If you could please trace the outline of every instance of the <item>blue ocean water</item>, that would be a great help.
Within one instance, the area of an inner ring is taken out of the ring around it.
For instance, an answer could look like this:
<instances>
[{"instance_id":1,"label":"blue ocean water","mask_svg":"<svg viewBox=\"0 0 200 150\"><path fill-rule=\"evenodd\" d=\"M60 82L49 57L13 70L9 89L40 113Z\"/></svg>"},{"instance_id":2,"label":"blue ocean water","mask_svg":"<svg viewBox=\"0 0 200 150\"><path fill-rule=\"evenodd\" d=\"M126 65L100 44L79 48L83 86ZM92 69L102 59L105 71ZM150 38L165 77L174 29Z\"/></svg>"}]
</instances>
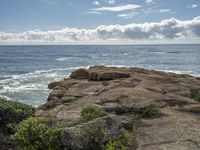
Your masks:
<instances>
[{"instance_id":1,"label":"blue ocean water","mask_svg":"<svg viewBox=\"0 0 200 150\"><path fill-rule=\"evenodd\" d=\"M11 99L18 100L31 105L38 106L46 101L49 91L47 88L48 83L65 78L74 70L81 67L86 67L94 65L121 66L134 66L165 71L170 72L190 74L196 76L200 76L200 45L130 45L124 46L0 46L0 95Z\"/></svg>"}]
</instances>

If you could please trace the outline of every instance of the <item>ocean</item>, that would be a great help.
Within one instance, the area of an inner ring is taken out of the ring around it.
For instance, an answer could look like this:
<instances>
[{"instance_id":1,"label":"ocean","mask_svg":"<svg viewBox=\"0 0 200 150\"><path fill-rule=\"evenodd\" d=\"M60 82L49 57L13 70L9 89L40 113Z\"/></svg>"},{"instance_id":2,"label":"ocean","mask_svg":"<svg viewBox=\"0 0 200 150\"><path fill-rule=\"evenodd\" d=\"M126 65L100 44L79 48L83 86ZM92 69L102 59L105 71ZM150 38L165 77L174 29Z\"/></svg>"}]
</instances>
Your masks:
<instances>
[{"instance_id":1,"label":"ocean","mask_svg":"<svg viewBox=\"0 0 200 150\"><path fill-rule=\"evenodd\" d=\"M16 100L35 106L38 106L46 102L49 92L47 86L50 82L67 78L72 71L78 68L86 68L90 66L97 65L115 66L138 67L153 69L182 74L189 74L195 76L200 76L200 45L144 45L100 46L85 46L81 45L79 46L0 46L0 97L5 97L9 99Z\"/></svg>"}]
</instances>

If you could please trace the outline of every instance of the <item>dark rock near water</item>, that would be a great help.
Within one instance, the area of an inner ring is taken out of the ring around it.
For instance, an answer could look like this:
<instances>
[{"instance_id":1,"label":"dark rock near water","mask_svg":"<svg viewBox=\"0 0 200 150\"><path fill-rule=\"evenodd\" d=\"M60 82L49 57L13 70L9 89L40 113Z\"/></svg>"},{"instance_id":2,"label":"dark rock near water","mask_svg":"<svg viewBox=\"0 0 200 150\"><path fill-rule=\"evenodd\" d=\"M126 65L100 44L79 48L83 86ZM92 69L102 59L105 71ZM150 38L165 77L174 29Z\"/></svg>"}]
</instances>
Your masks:
<instances>
[{"instance_id":1,"label":"dark rock near water","mask_svg":"<svg viewBox=\"0 0 200 150\"><path fill-rule=\"evenodd\" d=\"M88 79L89 75L88 70L86 69L79 69L74 71L73 71L70 76L71 78L80 79Z\"/></svg>"},{"instance_id":2,"label":"dark rock near water","mask_svg":"<svg viewBox=\"0 0 200 150\"><path fill-rule=\"evenodd\" d=\"M63 89L55 89L57 90L53 90L49 95L49 96L47 100L50 101L57 100L61 98L62 98L63 94L64 96L65 90Z\"/></svg>"},{"instance_id":3,"label":"dark rock near water","mask_svg":"<svg viewBox=\"0 0 200 150\"><path fill-rule=\"evenodd\" d=\"M130 73L126 72L124 72L120 70L117 68L113 68L109 70L107 70L107 68L102 67L98 67L94 68L90 67L92 68L88 70L86 69L81 69L75 70L75 71L71 73L70 78L79 79L86 79L90 80L97 81L112 80L122 78L126 78L130 77Z\"/></svg>"}]
</instances>

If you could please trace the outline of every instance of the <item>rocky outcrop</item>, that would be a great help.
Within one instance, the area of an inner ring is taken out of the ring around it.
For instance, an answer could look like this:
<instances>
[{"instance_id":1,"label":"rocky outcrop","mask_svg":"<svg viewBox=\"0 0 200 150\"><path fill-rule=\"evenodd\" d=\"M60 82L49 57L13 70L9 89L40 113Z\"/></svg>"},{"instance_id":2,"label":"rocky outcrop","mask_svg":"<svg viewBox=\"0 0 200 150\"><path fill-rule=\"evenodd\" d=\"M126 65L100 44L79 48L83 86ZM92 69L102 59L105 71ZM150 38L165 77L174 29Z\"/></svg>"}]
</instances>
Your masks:
<instances>
[{"instance_id":1,"label":"rocky outcrop","mask_svg":"<svg viewBox=\"0 0 200 150\"><path fill-rule=\"evenodd\" d=\"M200 122L199 118L200 100L200 82L199 78L188 75L182 75L152 70L148 70L140 68L121 68L97 66L86 69L80 69L73 72L69 78L62 81L58 81L50 84L49 87L53 91L49 94L48 103L39 108L35 114L37 116L51 116L62 120L66 120L74 126L66 128L62 136L62 141L65 146L72 149L84 143L87 145L87 139L82 143L79 142L77 133L87 128L92 129L97 125L100 124L106 132L108 139L112 139L115 133L120 137L119 131L124 128L121 117L124 117L128 120L134 120L132 127L136 134L135 139L130 149L141 150L170 150L174 149L181 150L200 150L199 140L200 138ZM81 110L88 105L98 107L106 111L110 114L116 114L109 116L95 119L87 123L80 123ZM163 115L154 115L158 112Z\"/></svg>"},{"instance_id":2,"label":"rocky outcrop","mask_svg":"<svg viewBox=\"0 0 200 150\"><path fill-rule=\"evenodd\" d=\"M90 133L96 133L96 135L101 134L100 137L103 143L109 141L109 140L113 140L122 136L123 134L124 129L132 129L132 124L130 120L126 120L126 119L119 116L114 115L110 115L105 117L95 119L89 122L79 125L72 127L66 128L61 136L62 142L64 146L64 148L69 149L79 149L83 150L90 149L89 144L90 146Z\"/></svg>"},{"instance_id":3,"label":"rocky outcrop","mask_svg":"<svg viewBox=\"0 0 200 150\"><path fill-rule=\"evenodd\" d=\"M79 69L74 71L73 71L70 76L70 78L79 79L88 79L89 75L89 73L87 69Z\"/></svg>"},{"instance_id":4,"label":"rocky outcrop","mask_svg":"<svg viewBox=\"0 0 200 150\"><path fill-rule=\"evenodd\" d=\"M122 78L126 78L130 77L130 75L127 70L121 70L117 68L110 68L108 69L102 66L97 66L99 67L92 67L88 70L84 69L80 69L76 70L71 73L70 78L79 79L86 79L94 81L98 81L111 80Z\"/></svg>"}]
</instances>

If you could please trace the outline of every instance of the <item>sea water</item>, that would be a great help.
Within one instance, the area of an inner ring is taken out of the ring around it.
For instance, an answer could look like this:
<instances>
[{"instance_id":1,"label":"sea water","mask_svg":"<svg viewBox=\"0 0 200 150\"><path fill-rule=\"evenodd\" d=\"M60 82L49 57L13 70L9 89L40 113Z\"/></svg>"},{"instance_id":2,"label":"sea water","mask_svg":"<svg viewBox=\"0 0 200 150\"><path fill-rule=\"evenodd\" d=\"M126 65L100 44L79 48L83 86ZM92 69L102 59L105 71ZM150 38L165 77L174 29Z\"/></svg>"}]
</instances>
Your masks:
<instances>
[{"instance_id":1,"label":"sea water","mask_svg":"<svg viewBox=\"0 0 200 150\"><path fill-rule=\"evenodd\" d=\"M86 46L80 45L78 46L0 46L0 97L5 97L9 99L16 100L36 106L46 102L47 97L50 92L47 87L48 83L65 78L67 78L72 71L79 68L86 68L90 66L97 65L115 66L138 67L153 69L182 74L189 74L195 76L200 76L200 45L140 45L102 46L94 45Z\"/></svg>"}]
</instances>

